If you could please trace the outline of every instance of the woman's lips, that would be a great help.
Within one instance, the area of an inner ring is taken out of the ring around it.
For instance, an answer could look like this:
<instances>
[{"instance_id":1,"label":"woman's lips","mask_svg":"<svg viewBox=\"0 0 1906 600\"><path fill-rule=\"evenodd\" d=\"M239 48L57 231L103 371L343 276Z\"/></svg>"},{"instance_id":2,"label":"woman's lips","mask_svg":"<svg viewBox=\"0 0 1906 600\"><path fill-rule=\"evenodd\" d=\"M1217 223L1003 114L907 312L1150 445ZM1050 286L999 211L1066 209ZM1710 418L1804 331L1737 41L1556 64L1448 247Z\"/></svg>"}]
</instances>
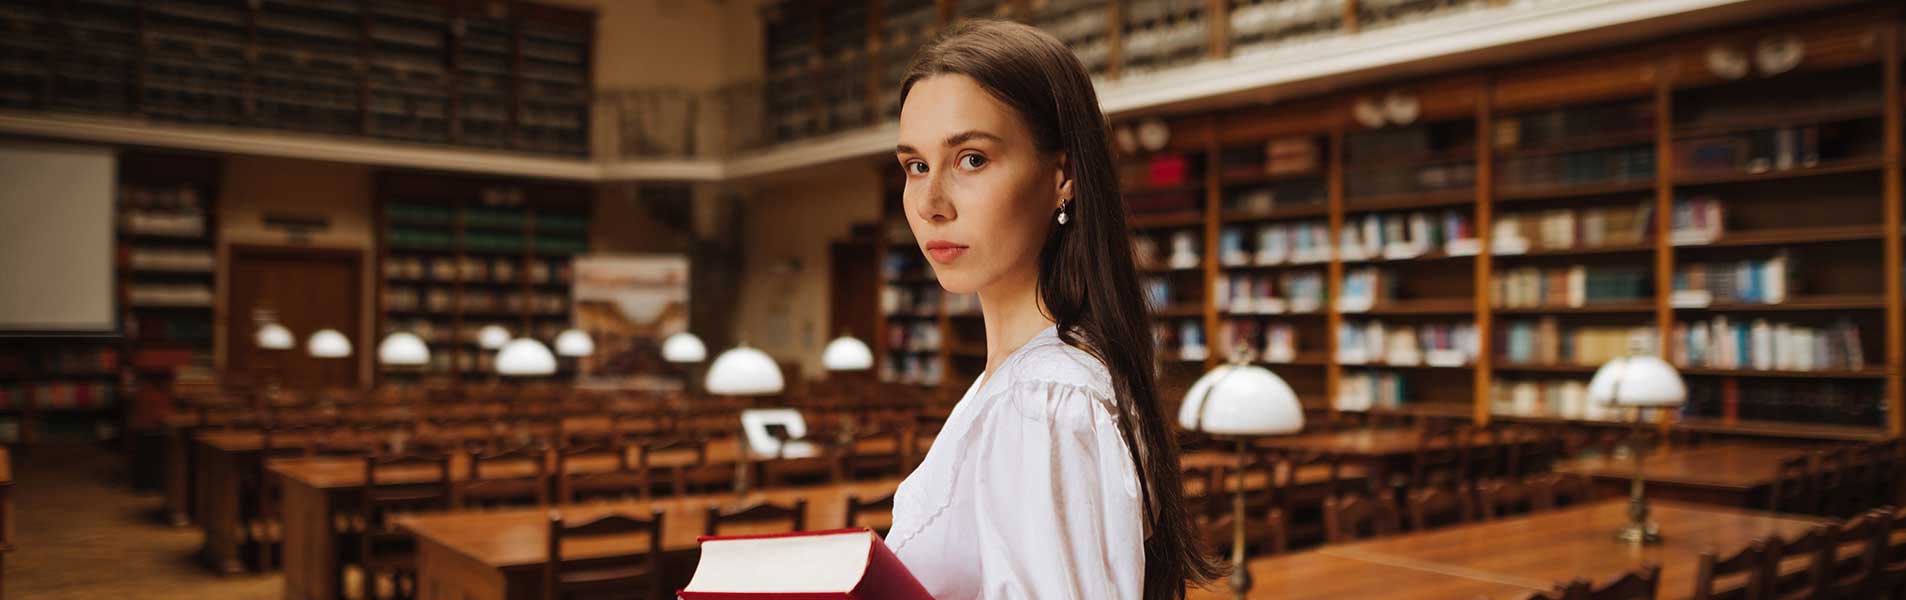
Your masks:
<instances>
[{"instance_id":1,"label":"woman's lips","mask_svg":"<svg viewBox=\"0 0 1906 600\"><path fill-rule=\"evenodd\" d=\"M937 263L950 263L961 256L968 250L967 246L941 241L932 241L925 245L925 252Z\"/></svg>"}]
</instances>

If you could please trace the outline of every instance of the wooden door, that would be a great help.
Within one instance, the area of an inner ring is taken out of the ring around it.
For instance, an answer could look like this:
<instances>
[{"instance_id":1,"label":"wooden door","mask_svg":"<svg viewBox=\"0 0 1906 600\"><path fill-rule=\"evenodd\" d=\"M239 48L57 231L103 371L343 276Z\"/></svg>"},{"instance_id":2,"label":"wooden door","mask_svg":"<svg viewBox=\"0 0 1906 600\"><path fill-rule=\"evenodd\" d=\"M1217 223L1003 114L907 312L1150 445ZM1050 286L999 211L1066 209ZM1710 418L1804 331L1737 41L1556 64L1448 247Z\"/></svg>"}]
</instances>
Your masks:
<instances>
[{"instance_id":1,"label":"wooden door","mask_svg":"<svg viewBox=\"0 0 1906 600\"><path fill-rule=\"evenodd\" d=\"M243 378L269 378L276 372L288 388L308 390L333 387L356 387L359 383L359 360L376 349L374 341L361 339L361 287L362 252L355 250L252 246L234 246L231 251L226 316L227 371ZM340 331L353 345L350 358L312 358L306 346L313 332L326 328ZM275 321L289 328L298 345L290 351L270 351L258 349L252 337L263 321Z\"/></svg>"},{"instance_id":2,"label":"wooden door","mask_svg":"<svg viewBox=\"0 0 1906 600\"><path fill-rule=\"evenodd\" d=\"M830 247L830 286L829 295L830 315L829 328L825 333L826 339L831 340L843 333L850 334L873 346L879 314L878 300L879 296L879 260L873 240L856 240L834 242Z\"/></svg>"}]
</instances>

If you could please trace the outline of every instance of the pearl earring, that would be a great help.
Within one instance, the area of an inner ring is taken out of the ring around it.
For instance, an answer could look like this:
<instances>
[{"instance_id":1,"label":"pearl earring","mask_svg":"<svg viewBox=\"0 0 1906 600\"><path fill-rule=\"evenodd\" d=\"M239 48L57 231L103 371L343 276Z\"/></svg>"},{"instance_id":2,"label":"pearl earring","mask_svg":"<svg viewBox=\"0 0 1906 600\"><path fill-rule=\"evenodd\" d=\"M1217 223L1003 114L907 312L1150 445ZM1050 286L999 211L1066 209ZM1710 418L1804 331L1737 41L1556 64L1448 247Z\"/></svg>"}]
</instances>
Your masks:
<instances>
[{"instance_id":1,"label":"pearl earring","mask_svg":"<svg viewBox=\"0 0 1906 600\"><path fill-rule=\"evenodd\" d=\"M1061 205L1057 219L1057 223L1060 225L1064 225L1068 223L1068 216L1066 209L1069 205L1069 200Z\"/></svg>"}]
</instances>

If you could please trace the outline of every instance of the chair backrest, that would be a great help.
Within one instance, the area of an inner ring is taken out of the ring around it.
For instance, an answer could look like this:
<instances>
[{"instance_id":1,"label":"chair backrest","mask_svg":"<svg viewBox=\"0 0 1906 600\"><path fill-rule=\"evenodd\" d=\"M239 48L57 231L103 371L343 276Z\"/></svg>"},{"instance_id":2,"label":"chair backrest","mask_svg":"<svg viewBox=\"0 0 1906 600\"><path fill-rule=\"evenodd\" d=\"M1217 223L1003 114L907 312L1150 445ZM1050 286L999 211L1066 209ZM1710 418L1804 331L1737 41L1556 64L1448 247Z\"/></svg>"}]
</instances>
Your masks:
<instances>
[{"instance_id":1,"label":"chair backrest","mask_svg":"<svg viewBox=\"0 0 1906 600\"><path fill-rule=\"evenodd\" d=\"M844 524L848 527L863 527L859 519L863 513L874 512L885 512L890 514L894 507L894 494L889 493L863 502L857 495L848 495L846 500ZM885 528L874 528L878 530Z\"/></svg>"},{"instance_id":2,"label":"chair backrest","mask_svg":"<svg viewBox=\"0 0 1906 600\"><path fill-rule=\"evenodd\" d=\"M1654 600L1657 596L1660 574L1660 566L1656 564L1647 564L1637 570L1626 573L1609 582L1597 587L1590 588L1582 600Z\"/></svg>"},{"instance_id":3,"label":"chair backrest","mask_svg":"<svg viewBox=\"0 0 1906 600\"><path fill-rule=\"evenodd\" d=\"M1890 531L1890 511L1875 510L1858 516L1828 530L1830 537L1821 552L1821 559L1816 564L1816 577L1825 582L1824 588L1829 596L1835 598L1868 598L1882 596L1877 589L1880 583L1878 566L1887 544Z\"/></svg>"},{"instance_id":4,"label":"chair backrest","mask_svg":"<svg viewBox=\"0 0 1906 600\"><path fill-rule=\"evenodd\" d=\"M1485 478L1497 477L1506 473L1507 458L1506 431L1499 427L1489 426L1477 426L1458 430L1459 439L1465 440L1458 452L1460 462L1457 472L1460 479L1465 482L1472 482Z\"/></svg>"},{"instance_id":5,"label":"chair backrest","mask_svg":"<svg viewBox=\"0 0 1906 600\"><path fill-rule=\"evenodd\" d=\"M1826 585L1825 574L1831 561L1822 561L1823 553L1834 546L1829 542L1835 535L1833 531L1836 525L1828 523L1818 525L1791 539L1776 537L1770 539L1768 547L1769 561L1769 588L1766 598L1810 598L1823 593Z\"/></svg>"},{"instance_id":6,"label":"chair backrest","mask_svg":"<svg viewBox=\"0 0 1906 600\"><path fill-rule=\"evenodd\" d=\"M664 513L656 509L645 519L623 514L611 514L580 522L567 522L561 513L552 511L550 515L547 556L544 567L544 599L557 600L579 593L645 591L642 598L662 598L662 576L656 567L663 549ZM564 541L631 537L636 535L646 536L647 548L608 556L592 556L585 561L567 559L564 553Z\"/></svg>"},{"instance_id":7,"label":"chair backrest","mask_svg":"<svg viewBox=\"0 0 1906 600\"><path fill-rule=\"evenodd\" d=\"M1845 446L1838 446L1815 453L1814 473L1816 505L1814 511L1823 514L1840 517L1849 516L1841 511L1850 509L1846 504L1847 496L1854 484L1854 470L1852 448Z\"/></svg>"},{"instance_id":8,"label":"chair backrest","mask_svg":"<svg viewBox=\"0 0 1906 600\"><path fill-rule=\"evenodd\" d=\"M1406 496L1407 510L1412 531L1421 531L1469 522L1475 519L1475 507L1467 491L1460 487L1430 486L1408 490Z\"/></svg>"},{"instance_id":9,"label":"chair backrest","mask_svg":"<svg viewBox=\"0 0 1906 600\"><path fill-rule=\"evenodd\" d=\"M1531 512L1538 509L1538 502L1531 486L1522 480L1507 478L1500 478L1481 481L1476 484L1476 516L1484 520L1492 520L1506 516Z\"/></svg>"},{"instance_id":10,"label":"chair backrest","mask_svg":"<svg viewBox=\"0 0 1906 600\"><path fill-rule=\"evenodd\" d=\"M1460 476L1460 458L1465 439L1455 428L1423 429L1411 458L1408 487L1421 487L1432 484L1455 482Z\"/></svg>"},{"instance_id":11,"label":"chair backrest","mask_svg":"<svg viewBox=\"0 0 1906 600\"><path fill-rule=\"evenodd\" d=\"M1343 495L1326 498L1324 504L1326 538L1329 543L1339 543L1366 538L1387 536L1396 533L1399 528L1399 515L1394 503L1386 498L1376 498L1358 495Z\"/></svg>"},{"instance_id":12,"label":"chair backrest","mask_svg":"<svg viewBox=\"0 0 1906 600\"><path fill-rule=\"evenodd\" d=\"M1773 567L1770 557L1770 540L1764 538L1755 540L1746 547L1726 558L1720 558L1714 550L1703 551L1699 559L1692 600L1713 600L1719 598L1727 598L1741 600L1762 600L1769 591L1770 571ZM1722 579L1732 579L1740 578L1738 584L1721 585Z\"/></svg>"},{"instance_id":13,"label":"chair backrest","mask_svg":"<svg viewBox=\"0 0 1906 600\"><path fill-rule=\"evenodd\" d=\"M1224 470L1220 467L1209 467L1189 466L1181 468L1181 483L1184 488L1184 502L1190 513L1195 516L1211 516L1220 512L1220 491L1219 482Z\"/></svg>"},{"instance_id":14,"label":"chair backrest","mask_svg":"<svg viewBox=\"0 0 1906 600\"><path fill-rule=\"evenodd\" d=\"M1593 499L1595 492L1593 484L1587 478L1578 475L1557 473L1547 473L1527 478L1524 482L1530 489L1532 508L1539 512L1582 503Z\"/></svg>"},{"instance_id":15,"label":"chair backrest","mask_svg":"<svg viewBox=\"0 0 1906 600\"><path fill-rule=\"evenodd\" d=\"M705 464L707 451L705 442L694 438L672 437L674 438L648 440L640 445L638 468L645 470L651 469L657 458L662 456L683 455L690 458L692 465L697 466Z\"/></svg>"},{"instance_id":16,"label":"chair backrest","mask_svg":"<svg viewBox=\"0 0 1906 600\"><path fill-rule=\"evenodd\" d=\"M458 506L464 508L487 506L531 504L543 506L549 505L549 450L538 444L503 450L469 452L466 476L455 486Z\"/></svg>"},{"instance_id":17,"label":"chair backrest","mask_svg":"<svg viewBox=\"0 0 1906 600\"><path fill-rule=\"evenodd\" d=\"M1770 490L1767 509L1777 512L1812 513L1817 510L1817 502L1814 490L1816 479L1812 454L1803 453L1782 459L1777 463L1775 475Z\"/></svg>"},{"instance_id":18,"label":"chair backrest","mask_svg":"<svg viewBox=\"0 0 1906 600\"><path fill-rule=\"evenodd\" d=\"M719 535L724 524L753 524L772 523L776 521L787 521L788 527L784 529L777 529L773 532L796 532L806 530L806 519L807 499L798 499L790 506L776 504L769 502L758 502L745 507L725 511L719 506L712 505L707 508L704 534L711 536Z\"/></svg>"},{"instance_id":19,"label":"chair backrest","mask_svg":"<svg viewBox=\"0 0 1906 600\"><path fill-rule=\"evenodd\" d=\"M646 473L634 468L630 459L628 446L611 438L592 438L587 442L575 443L556 450L554 460L554 468L551 475L556 481L557 490L555 499L559 502L576 503L585 494L606 493L617 495L626 495L631 492L646 492ZM592 458L615 463L609 472L579 469L573 462L583 458Z\"/></svg>"}]
</instances>

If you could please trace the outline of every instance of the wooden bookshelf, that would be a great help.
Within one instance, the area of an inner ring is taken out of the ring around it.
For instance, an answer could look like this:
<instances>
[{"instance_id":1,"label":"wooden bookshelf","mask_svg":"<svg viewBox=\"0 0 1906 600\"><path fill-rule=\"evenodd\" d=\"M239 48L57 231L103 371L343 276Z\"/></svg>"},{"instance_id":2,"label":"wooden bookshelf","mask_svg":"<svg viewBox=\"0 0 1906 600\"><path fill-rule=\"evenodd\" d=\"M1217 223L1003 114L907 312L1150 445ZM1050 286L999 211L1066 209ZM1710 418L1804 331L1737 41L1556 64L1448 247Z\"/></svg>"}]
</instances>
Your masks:
<instances>
[{"instance_id":1,"label":"wooden bookshelf","mask_svg":"<svg viewBox=\"0 0 1906 600\"><path fill-rule=\"evenodd\" d=\"M494 351L483 350L476 344L476 332L486 325L501 325L515 337L530 337L549 343L562 331L572 326L572 257L588 250L588 227L592 195L588 187L556 183L441 176L392 172L378 174L378 267L377 339L402 330L421 336L432 349L431 364L418 370L379 367L380 377L417 377L490 378Z\"/></svg>"},{"instance_id":2,"label":"wooden bookshelf","mask_svg":"<svg viewBox=\"0 0 1906 600\"><path fill-rule=\"evenodd\" d=\"M176 409L172 381L186 371L208 374L214 369L214 327L218 270L217 200L222 162L217 158L203 155L125 152L119 156L118 245L115 261L124 345L124 370L129 376L123 389L128 429L156 428L160 417Z\"/></svg>"}]
</instances>

